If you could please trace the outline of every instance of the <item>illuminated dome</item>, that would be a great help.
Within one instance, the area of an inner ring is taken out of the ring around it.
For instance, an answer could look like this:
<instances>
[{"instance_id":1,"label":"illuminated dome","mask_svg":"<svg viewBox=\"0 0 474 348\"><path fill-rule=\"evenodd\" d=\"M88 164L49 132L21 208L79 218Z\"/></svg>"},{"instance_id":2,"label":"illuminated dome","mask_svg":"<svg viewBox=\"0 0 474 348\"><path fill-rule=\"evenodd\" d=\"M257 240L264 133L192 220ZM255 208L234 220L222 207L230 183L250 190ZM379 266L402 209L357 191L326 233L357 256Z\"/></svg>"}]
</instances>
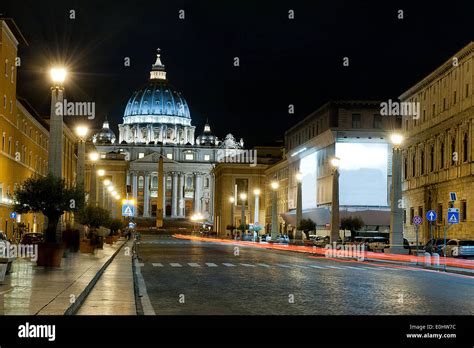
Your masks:
<instances>
[{"instance_id":1,"label":"illuminated dome","mask_svg":"<svg viewBox=\"0 0 474 348\"><path fill-rule=\"evenodd\" d=\"M102 129L100 131L93 135L92 139L94 144L96 143L101 144L111 144L115 143L116 137L114 132L109 128L109 124L107 120L107 116L105 118Z\"/></svg>"},{"instance_id":2,"label":"illuminated dome","mask_svg":"<svg viewBox=\"0 0 474 348\"><path fill-rule=\"evenodd\" d=\"M165 68L161 61L160 55L158 50L156 61L152 66L148 83L134 92L127 103L124 114L124 124L149 123L168 123L175 124L190 125L191 118L189 109L186 101L179 91L172 86L166 78L166 73Z\"/></svg>"},{"instance_id":3,"label":"illuminated dome","mask_svg":"<svg viewBox=\"0 0 474 348\"><path fill-rule=\"evenodd\" d=\"M197 137L196 142L198 145L205 146L213 146L218 144L218 140L216 136L212 133L208 122L207 120L205 125L203 133Z\"/></svg>"}]
</instances>

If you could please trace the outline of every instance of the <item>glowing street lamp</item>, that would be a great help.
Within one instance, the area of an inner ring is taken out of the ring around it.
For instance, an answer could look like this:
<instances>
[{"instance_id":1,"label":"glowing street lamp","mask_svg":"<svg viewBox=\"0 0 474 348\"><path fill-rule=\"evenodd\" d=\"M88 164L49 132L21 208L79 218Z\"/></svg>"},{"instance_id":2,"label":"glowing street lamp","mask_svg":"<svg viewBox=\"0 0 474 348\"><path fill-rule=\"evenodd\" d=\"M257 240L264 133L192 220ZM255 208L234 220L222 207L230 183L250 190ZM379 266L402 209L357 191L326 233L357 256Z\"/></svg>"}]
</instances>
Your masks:
<instances>
[{"instance_id":1,"label":"glowing street lamp","mask_svg":"<svg viewBox=\"0 0 474 348\"><path fill-rule=\"evenodd\" d=\"M65 68L61 67L58 67L50 69L50 75L52 82L53 82L58 85L62 85L63 84L65 80L67 75L67 71Z\"/></svg>"},{"instance_id":2,"label":"glowing street lamp","mask_svg":"<svg viewBox=\"0 0 474 348\"><path fill-rule=\"evenodd\" d=\"M77 126L75 131L79 139L78 144L78 156L77 167L76 174L77 172L76 181L76 185L84 187L85 167L85 139L89 129L85 126Z\"/></svg>"},{"instance_id":3,"label":"glowing street lamp","mask_svg":"<svg viewBox=\"0 0 474 348\"><path fill-rule=\"evenodd\" d=\"M103 177L105 174L105 170L101 169L100 168L97 172L97 174L101 177Z\"/></svg>"},{"instance_id":4,"label":"glowing street lamp","mask_svg":"<svg viewBox=\"0 0 474 348\"><path fill-rule=\"evenodd\" d=\"M395 147L399 147L402 143L404 139L402 135L397 133L393 133L390 138L392 143Z\"/></svg>"},{"instance_id":5,"label":"glowing street lamp","mask_svg":"<svg viewBox=\"0 0 474 348\"><path fill-rule=\"evenodd\" d=\"M405 139L401 134L395 133L391 135L390 139L393 145L392 164L392 183L390 225L390 252L399 254L406 253L406 251L403 247L403 209L400 203L402 199L402 154L401 145Z\"/></svg>"},{"instance_id":6,"label":"glowing street lamp","mask_svg":"<svg viewBox=\"0 0 474 348\"><path fill-rule=\"evenodd\" d=\"M239 195L239 196L242 202L241 203L241 215L242 231L242 235L241 240L243 240L243 237L246 229L245 218L245 203L247 198L247 194L243 192Z\"/></svg>"},{"instance_id":7,"label":"glowing street lamp","mask_svg":"<svg viewBox=\"0 0 474 348\"><path fill-rule=\"evenodd\" d=\"M108 179L105 179L103 182L104 186L106 186L106 187L110 185L111 183L112 182Z\"/></svg>"}]
</instances>

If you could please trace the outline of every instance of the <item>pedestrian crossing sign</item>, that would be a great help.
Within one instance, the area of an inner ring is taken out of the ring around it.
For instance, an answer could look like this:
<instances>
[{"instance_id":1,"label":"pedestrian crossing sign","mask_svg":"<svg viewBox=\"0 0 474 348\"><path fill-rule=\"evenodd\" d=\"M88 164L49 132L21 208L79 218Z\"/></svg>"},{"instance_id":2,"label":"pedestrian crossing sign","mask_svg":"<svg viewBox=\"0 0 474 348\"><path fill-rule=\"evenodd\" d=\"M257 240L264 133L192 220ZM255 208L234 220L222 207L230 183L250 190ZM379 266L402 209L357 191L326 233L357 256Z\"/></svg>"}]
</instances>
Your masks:
<instances>
[{"instance_id":1,"label":"pedestrian crossing sign","mask_svg":"<svg viewBox=\"0 0 474 348\"><path fill-rule=\"evenodd\" d=\"M457 208L448 208L448 214L447 221L448 219L448 224L458 224L459 222L459 209Z\"/></svg>"},{"instance_id":2,"label":"pedestrian crossing sign","mask_svg":"<svg viewBox=\"0 0 474 348\"><path fill-rule=\"evenodd\" d=\"M132 217L135 216L135 209L134 205L127 202L124 202L122 205L122 216L128 217Z\"/></svg>"}]
</instances>

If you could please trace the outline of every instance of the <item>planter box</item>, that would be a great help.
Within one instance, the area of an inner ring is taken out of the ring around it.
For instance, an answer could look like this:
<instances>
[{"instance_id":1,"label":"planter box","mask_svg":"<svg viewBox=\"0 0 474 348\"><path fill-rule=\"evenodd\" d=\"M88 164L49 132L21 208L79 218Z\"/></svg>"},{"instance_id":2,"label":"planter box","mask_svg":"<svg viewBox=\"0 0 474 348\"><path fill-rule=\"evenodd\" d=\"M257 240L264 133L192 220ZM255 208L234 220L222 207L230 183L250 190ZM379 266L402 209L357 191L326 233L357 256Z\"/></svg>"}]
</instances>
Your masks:
<instances>
[{"instance_id":1,"label":"planter box","mask_svg":"<svg viewBox=\"0 0 474 348\"><path fill-rule=\"evenodd\" d=\"M95 246L91 244L90 240L86 239L80 241L80 252L83 253L93 253L95 249Z\"/></svg>"},{"instance_id":2,"label":"planter box","mask_svg":"<svg viewBox=\"0 0 474 348\"><path fill-rule=\"evenodd\" d=\"M64 245L61 243L42 243L38 245L38 255L37 266L54 267L60 267L64 252Z\"/></svg>"},{"instance_id":3,"label":"planter box","mask_svg":"<svg viewBox=\"0 0 474 348\"><path fill-rule=\"evenodd\" d=\"M106 236L105 238L105 242L106 244L110 244L110 245L114 243L116 241L114 237L115 236Z\"/></svg>"}]
</instances>

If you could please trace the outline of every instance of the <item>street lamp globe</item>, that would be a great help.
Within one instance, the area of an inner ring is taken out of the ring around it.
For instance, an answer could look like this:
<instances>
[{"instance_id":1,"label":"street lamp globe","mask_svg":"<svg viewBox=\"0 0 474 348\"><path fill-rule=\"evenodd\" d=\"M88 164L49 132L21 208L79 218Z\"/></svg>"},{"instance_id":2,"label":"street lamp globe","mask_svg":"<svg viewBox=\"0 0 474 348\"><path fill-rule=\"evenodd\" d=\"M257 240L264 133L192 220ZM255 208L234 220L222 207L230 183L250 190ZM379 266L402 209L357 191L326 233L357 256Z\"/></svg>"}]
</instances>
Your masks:
<instances>
[{"instance_id":1,"label":"street lamp globe","mask_svg":"<svg viewBox=\"0 0 474 348\"><path fill-rule=\"evenodd\" d=\"M279 183L276 181L272 181L271 183L271 187L273 190L277 190L279 187Z\"/></svg>"},{"instance_id":2,"label":"street lamp globe","mask_svg":"<svg viewBox=\"0 0 474 348\"><path fill-rule=\"evenodd\" d=\"M235 201L234 197L230 196L232 197L229 197L229 201L230 203L234 203Z\"/></svg>"},{"instance_id":3,"label":"street lamp globe","mask_svg":"<svg viewBox=\"0 0 474 348\"><path fill-rule=\"evenodd\" d=\"M112 182L108 179L105 179L103 182L104 186L109 186L111 183Z\"/></svg>"},{"instance_id":4,"label":"street lamp globe","mask_svg":"<svg viewBox=\"0 0 474 348\"><path fill-rule=\"evenodd\" d=\"M340 164L340 158L336 157L333 157L331 160L331 164L334 168L338 168Z\"/></svg>"},{"instance_id":5,"label":"street lamp globe","mask_svg":"<svg viewBox=\"0 0 474 348\"><path fill-rule=\"evenodd\" d=\"M255 193L253 194L257 196L260 195L261 191L261 190L257 188L257 190L256 188L253 192Z\"/></svg>"},{"instance_id":6,"label":"street lamp globe","mask_svg":"<svg viewBox=\"0 0 474 348\"><path fill-rule=\"evenodd\" d=\"M393 145L397 146L401 145L403 141L403 137L402 135L398 133L393 133L390 138Z\"/></svg>"},{"instance_id":7,"label":"street lamp globe","mask_svg":"<svg viewBox=\"0 0 474 348\"><path fill-rule=\"evenodd\" d=\"M100 168L97 172L99 176L104 176L105 174L105 170L101 169Z\"/></svg>"},{"instance_id":8,"label":"street lamp globe","mask_svg":"<svg viewBox=\"0 0 474 348\"><path fill-rule=\"evenodd\" d=\"M296 177L295 175L297 181L300 182L302 181L303 175L301 172L296 173Z\"/></svg>"},{"instance_id":9,"label":"street lamp globe","mask_svg":"<svg viewBox=\"0 0 474 348\"><path fill-rule=\"evenodd\" d=\"M80 125L82 126L77 126L75 130L77 135L78 135L83 141L86 136L89 130L87 126L84 126Z\"/></svg>"},{"instance_id":10,"label":"street lamp globe","mask_svg":"<svg viewBox=\"0 0 474 348\"><path fill-rule=\"evenodd\" d=\"M107 190L110 192L112 192L114 190L113 186L108 186Z\"/></svg>"},{"instance_id":11,"label":"street lamp globe","mask_svg":"<svg viewBox=\"0 0 474 348\"><path fill-rule=\"evenodd\" d=\"M65 80L67 73L66 69L64 68L52 68L50 71L50 75L53 82L62 84Z\"/></svg>"},{"instance_id":12,"label":"street lamp globe","mask_svg":"<svg viewBox=\"0 0 474 348\"><path fill-rule=\"evenodd\" d=\"M89 159L92 161L97 161L99 157L99 154L96 152L91 153L89 155Z\"/></svg>"},{"instance_id":13,"label":"street lamp globe","mask_svg":"<svg viewBox=\"0 0 474 348\"><path fill-rule=\"evenodd\" d=\"M240 195L240 199L243 201L245 201L247 198L247 194L245 193L241 193Z\"/></svg>"}]
</instances>

